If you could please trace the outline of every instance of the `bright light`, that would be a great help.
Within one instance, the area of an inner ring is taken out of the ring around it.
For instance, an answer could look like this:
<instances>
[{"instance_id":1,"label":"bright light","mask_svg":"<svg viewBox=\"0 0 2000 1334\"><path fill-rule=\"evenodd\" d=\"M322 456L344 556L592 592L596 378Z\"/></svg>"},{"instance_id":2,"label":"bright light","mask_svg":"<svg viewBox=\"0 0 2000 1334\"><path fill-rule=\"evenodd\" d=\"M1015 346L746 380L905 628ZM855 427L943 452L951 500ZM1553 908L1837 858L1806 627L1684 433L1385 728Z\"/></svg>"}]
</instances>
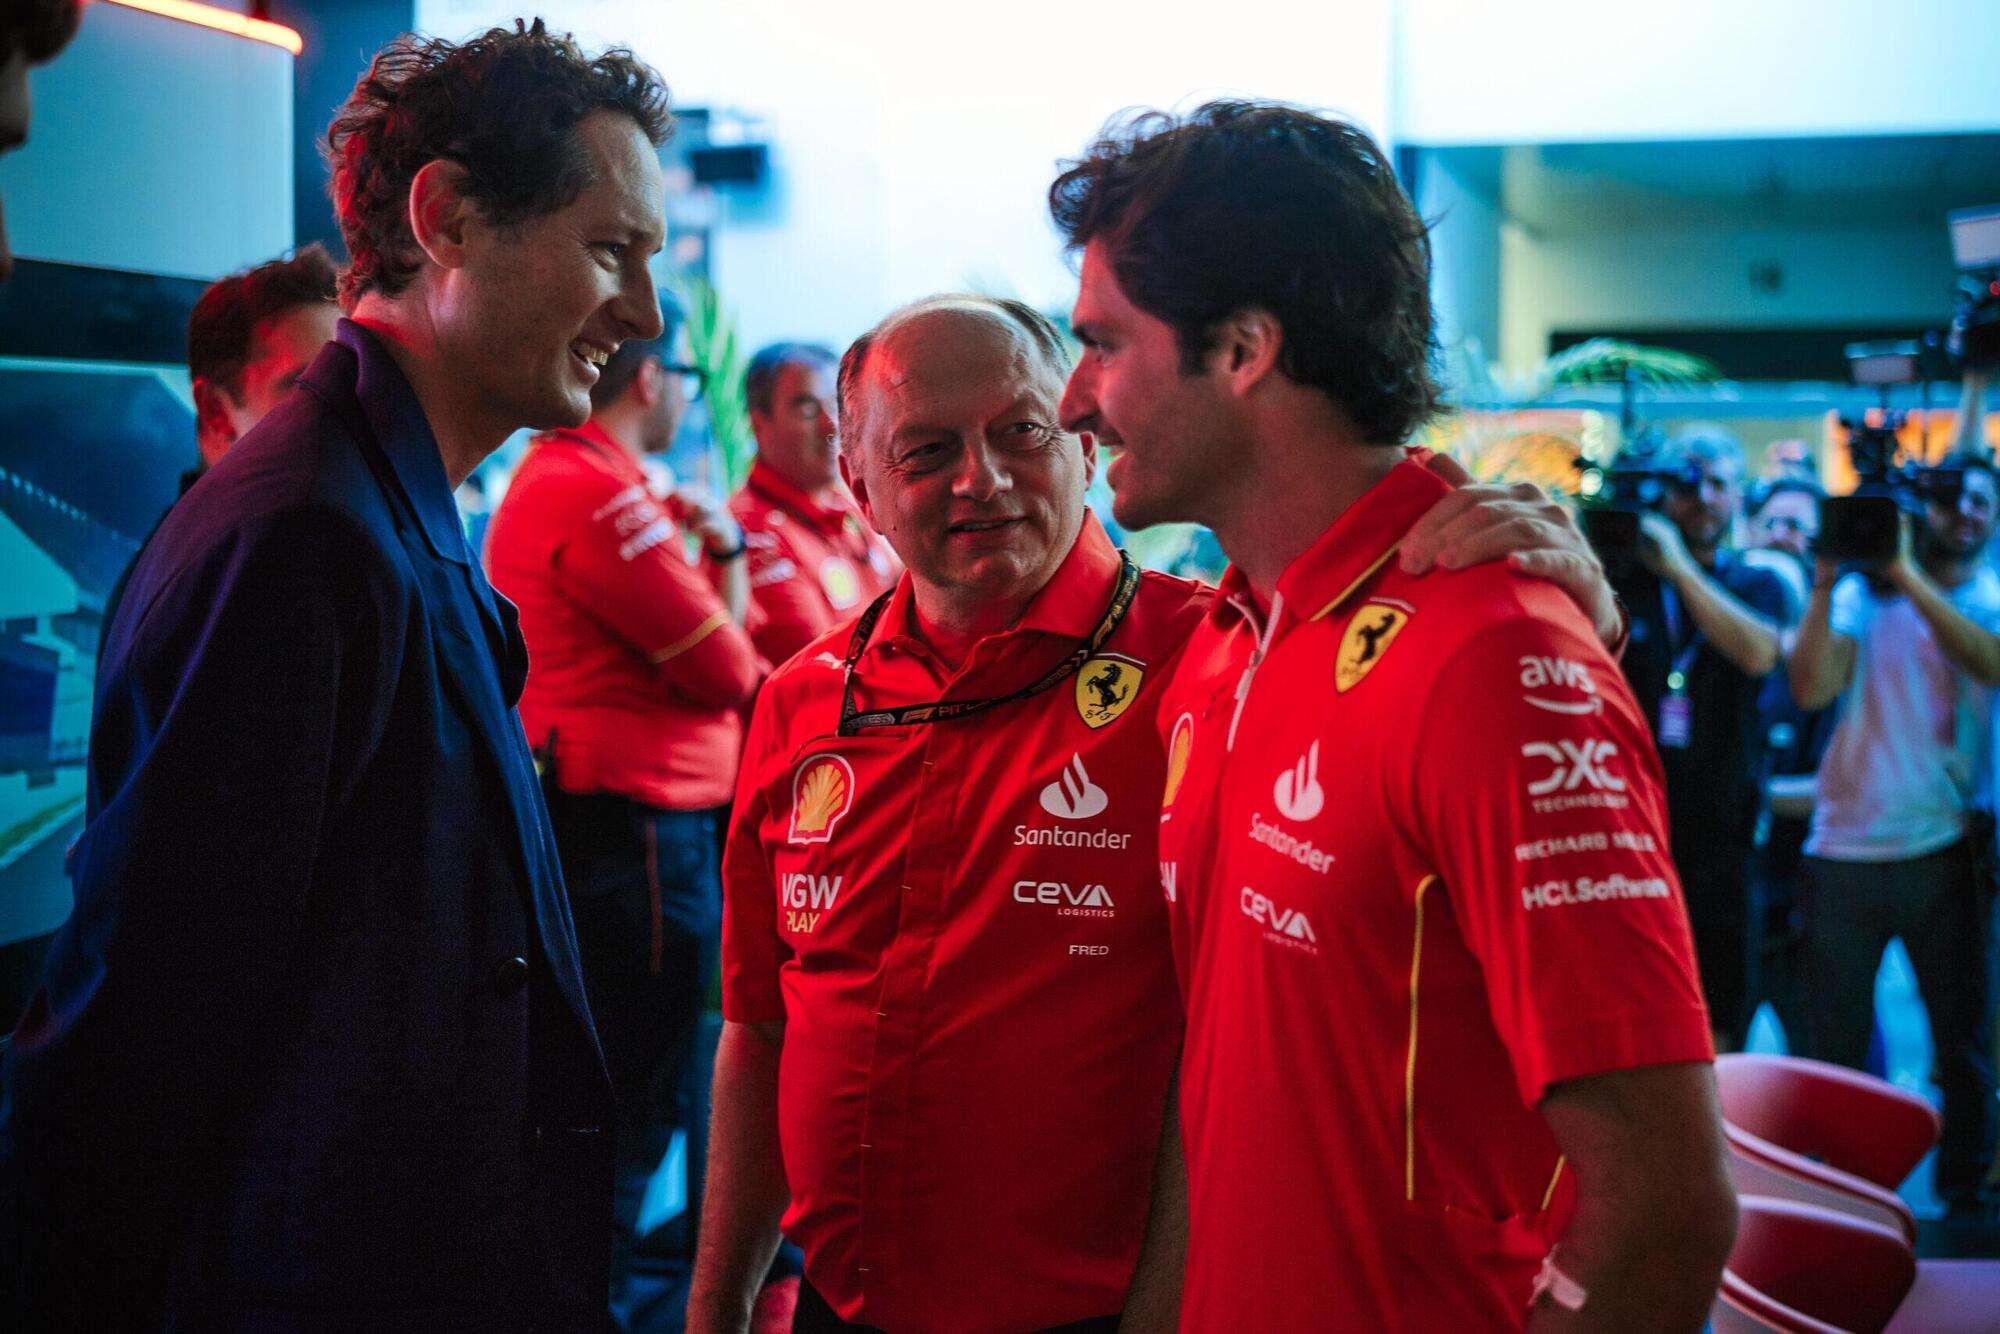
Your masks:
<instances>
[{"instance_id":1,"label":"bright light","mask_svg":"<svg viewBox=\"0 0 2000 1334\"><path fill-rule=\"evenodd\" d=\"M277 46L296 56L302 52L302 39L296 31L284 26L190 0L109 0L110 3L214 29Z\"/></svg>"}]
</instances>

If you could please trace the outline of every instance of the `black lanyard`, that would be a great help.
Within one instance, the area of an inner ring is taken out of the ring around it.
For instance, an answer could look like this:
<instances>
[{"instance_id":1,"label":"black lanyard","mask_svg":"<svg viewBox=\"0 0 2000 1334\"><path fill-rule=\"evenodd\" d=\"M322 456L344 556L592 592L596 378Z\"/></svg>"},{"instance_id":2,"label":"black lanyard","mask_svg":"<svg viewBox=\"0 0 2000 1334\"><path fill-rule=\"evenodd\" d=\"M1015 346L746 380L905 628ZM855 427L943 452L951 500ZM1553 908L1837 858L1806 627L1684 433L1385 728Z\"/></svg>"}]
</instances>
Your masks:
<instances>
[{"instance_id":1,"label":"black lanyard","mask_svg":"<svg viewBox=\"0 0 2000 1334\"><path fill-rule=\"evenodd\" d=\"M893 591L879 596L858 619L845 662L845 678L838 736L851 737L868 728L926 724L962 718L1042 693L1076 673L1099 651L1115 631L1132 605L1141 576L1131 557L1121 550L1119 577L1112 597L1091 636L1080 642L1062 662L1027 687L1000 697L945 701L858 713L854 701L855 668Z\"/></svg>"}]
</instances>

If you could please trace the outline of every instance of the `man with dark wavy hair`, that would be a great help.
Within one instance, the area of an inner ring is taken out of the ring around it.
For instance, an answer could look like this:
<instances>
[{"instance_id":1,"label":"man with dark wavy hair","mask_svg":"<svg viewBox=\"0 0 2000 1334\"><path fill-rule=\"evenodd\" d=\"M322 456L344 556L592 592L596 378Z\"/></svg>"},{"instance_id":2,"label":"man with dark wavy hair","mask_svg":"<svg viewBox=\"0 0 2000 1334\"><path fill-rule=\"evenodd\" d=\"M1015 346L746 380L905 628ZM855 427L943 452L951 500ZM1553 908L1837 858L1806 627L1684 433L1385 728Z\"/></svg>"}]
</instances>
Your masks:
<instances>
[{"instance_id":1,"label":"man with dark wavy hair","mask_svg":"<svg viewBox=\"0 0 2000 1334\"><path fill-rule=\"evenodd\" d=\"M105 636L74 912L51 946L46 975L9 1052L0 1169L14 1180L34 1328L347 1330L587 1329L607 1321L612 1096L584 995L573 928L534 767L514 711L527 665L513 608L493 592L463 540L451 490L514 429L581 425L601 366L621 342L662 328L648 260L663 244L663 185L655 150L671 124L659 76L621 50L592 57L535 23L453 44L403 36L380 53L332 124L333 190L353 266L343 286L347 317L289 397L242 437L156 533Z\"/></svg>"},{"instance_id":2,"label":"man with dark wavy hair","mask_svg":"<svg viewBox=\"0 0 2000 1334\"><path fill-rule=\"evenodd\" d=\"M0 157L26 144L30 120L29 68L47 63L66 46L78 28L82 8L80 0L10 0L0 18ZM0 283L12 275L13 261L3 222L0 222Z\"/></svg>"},{"instance_id":3,"label":"man with dark wavy hair","mask_svg":"<svg viewBox=\"0 0 2000 1334\"><path fill-rule=\"evenodd\" d=\"M1423 528L1471 501L1408 458L1402 446L1434 409L1426 231L1375 143L1359 128L1282 105L1224 102L1118 125L1051 187L1052 213L1083 262L1073 327L1084 348L1062 401L1062 425L1105 446L1120 523L1206 522L1233 562L1156 706L1168 758L1158 848L1187 1021L1178 1095L1184 1135L1168 1136L1142 1277L1186 1260L1182 1329L1321 1328L1335 1309L1356 1329L1697 1330L1706 1316L1734 1224L1703 1010L1646 722L1587 618L1517 558L1438 579ZM1188 1235L1171 1226L1184 1182Z\"/></svg>"}]
</instances>

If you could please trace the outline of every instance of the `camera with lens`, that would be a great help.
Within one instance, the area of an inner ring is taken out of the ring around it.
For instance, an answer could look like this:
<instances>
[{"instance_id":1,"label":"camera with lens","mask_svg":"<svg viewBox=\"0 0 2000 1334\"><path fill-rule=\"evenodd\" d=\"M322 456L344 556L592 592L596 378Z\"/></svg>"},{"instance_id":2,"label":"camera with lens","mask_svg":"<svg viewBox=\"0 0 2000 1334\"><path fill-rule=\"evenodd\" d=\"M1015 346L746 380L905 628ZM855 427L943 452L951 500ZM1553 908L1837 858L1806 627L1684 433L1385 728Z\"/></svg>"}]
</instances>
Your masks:
<instances>
[{"instance_id":1,"label":"camera with lens","mask_svg":"<svg viewBox=\"0 0 2000 1334\"><path fill-rule=\"evenodd\" d=\"M1920 516L1929 500L1955 507L1963 478L1961 470L1897 463L1898 434L1908 414L1890 411L1885 406L1877 418L1841 416L1840 423L1847 436L1847 452L1859 483L1851 494L1826 499L1816 554L1836 560L1878 564L1894 558L1903 513ZM1851 343L1845 350L1855 384L1880 388L1886 400L1888 386L1918 381L1920 348L1916 342Z\"/></svg>"},{"instance_id":2,"label":"camera with lens","mask_svg":"<svg viewBox=\"0 0 2000 1334\"><path fill-rule=\"evenodd\" d=\"M1701 467L1687 460L1676 464L1667 458L1660 429L1648 426L1632 435L1629 442L1604 466L1580 460L1584 473L1583 498L1580 513L1584 534L1613 578L1626 577L1636 566L1643 513L1659 513L1671 492L1698 489L1702 480Z\"/></svg>"},{"instance_id":3,"label":"camera with lens","mask_svg":"<svg viewBox=\"0 0 2000 1334\"><path fill-rule=\"evenodd\" d=\"M2000 204L1957 211L1947 215L1956 266L1959 271L1954 314L1948 345L1968 369L1991 371L2000 368Z\"/></svg>"}]
</instances>

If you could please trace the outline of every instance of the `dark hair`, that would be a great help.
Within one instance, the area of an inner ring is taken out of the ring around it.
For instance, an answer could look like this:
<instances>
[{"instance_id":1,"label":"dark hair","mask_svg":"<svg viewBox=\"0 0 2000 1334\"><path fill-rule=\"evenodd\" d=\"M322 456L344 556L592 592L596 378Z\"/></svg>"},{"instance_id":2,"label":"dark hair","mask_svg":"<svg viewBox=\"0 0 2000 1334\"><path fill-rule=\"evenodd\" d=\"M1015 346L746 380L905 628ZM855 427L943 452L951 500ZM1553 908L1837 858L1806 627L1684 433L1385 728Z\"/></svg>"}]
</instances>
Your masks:
<instances>
[{"instance_id":1,"label":"dark hair","mask_svg":"<svg viewBox=\"0 0 2000 1334\"><path fill-rule=\"evenodd\" d=\"M233 394L240 392L239 378L252 356L257 326L296 307L335 302L338 273L333 260L321 246L310 243L289 258L274 260L216 281L203 292L191 312L187 335L187 358L190 377L221 384Z\"/></svg>"},{"instance_id":2,"label":"dark hair","mask_svg":"<svg viewBox=\"0 0 2000 1334\"><path fill-rule=\"evenodd\" d=\"M873 347L883 336L912 318L937 311L955 309L983 310L1000 316L1025 333L1059 379L1067 375L1071 362L1069 350L1059 330L1047 316L1017 299L969 293L952 293L933 296L899 307L855 340L840 359L837 388L841 446L844 451L853 439L854 425L859 419L855 409L860 380Z\"/></svg>"},{"instance_id":3,"label":"dark hair","mask_svg":"<svg viewBox=\"0 0 2000 1334\"><path fill-rule=\"evenodd\" d=\"M672 294L663 290L658 295L663 321L662 331L657 337L648 339L625 339L602 368L589 393L593 410L600 410L614 403L623 395L646 361L653 358L666 359L672 351L675 337L683 318L681 306Z\"/></svg>"},{"instance_id":4,"label":"dark hair","mask_svg":"<svg viewBox=\"0 0 2000 1334\"><path fill-rule=\"evenodd\" d=\"M1289 379L1328 394L1370 442L1401 443L1436 410L1439 395L1430 368L1435 351L1428 230L1399 186L1384 153L1364 130L1282 104L1216 100L1181 120L1162 112L1136 112L1109 124L1085 157L1070 164L1049 189L1050 211L1072 250L1100 241L1123 294L1141 309L1175 328L1185 375L1198 372L1221 321L1248 308L1266 309L1283 328L1279 367Z\"/></svg>"},{"instance_id":5,"label":"dark hair","mask_svg":"<svg viewBox=\"0 0 2000 1334\"><path fill-rule=\"evenodd\" d=\"M538 18L530 27L518 19L513 30L494 28L461 44L404 34L380 50L325 134L333 198L351 263L342 280L342 295L349 303L368 290L398 294L420 267L406 215L412 180L427 163L444 158L464 168L467 192L486 221L502 228L552 213L572 203L590 182L590 159L574 131L593 111L612 110L629 116L655 146L665 141L672 128L667 89L656 72L622 48L587 57L570 37L552 35Z\"/></svg>"},{"instance_id":6,"label":"dark hair","mask_svg":"<svg viewBox=\"0 0 2000 1334\"><path fill-rule=\"evenodd\" d=\"M4 19L0 17L0 62L10 58L15 51L21 52L29 65L39 65L47 62L62 50L74 36L80 23L82 6L79 0L6 0Z\"/></svg>"},{"instance_id":7,"label":"dark hair","mask_svg":"<svg viewBox=\"0 0 2000 1334\"><path fill-rule=\"evenodd\" d=\"M836 367L840 360L832 350L820 344L799 342L778 342L760 349L751 359L745 372L744 385L746 404L750 411L766 414L770 412L779 377L786 366L796 364L808 366L816 369Z\"/></svg>"},{"instance_id":8,"label":"dark hair","mask_svg":"<svg viewBox=\"0 0 2000 1334\"><path fill-rule=\"evenodd\" d=\"M1772 499L1781 494L1798 494L1808 496L1817 507L1825 501L1825 492L1817 483L1805 478L1793 476L1785 476L1753 486L1747 498L1747 512L1753 517L1759 515Z\"/></svg>"}]
</instances>

